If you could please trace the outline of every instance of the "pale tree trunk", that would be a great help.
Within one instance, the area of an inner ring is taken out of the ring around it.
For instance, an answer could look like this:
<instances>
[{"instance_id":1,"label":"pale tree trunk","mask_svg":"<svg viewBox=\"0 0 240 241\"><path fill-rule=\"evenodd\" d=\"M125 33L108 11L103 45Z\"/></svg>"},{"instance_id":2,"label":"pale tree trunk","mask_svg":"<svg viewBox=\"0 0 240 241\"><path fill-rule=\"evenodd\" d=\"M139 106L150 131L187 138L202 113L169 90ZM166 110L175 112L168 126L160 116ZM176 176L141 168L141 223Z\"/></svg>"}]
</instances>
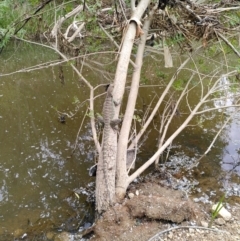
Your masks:
<instances>
[{"instance_id":1,"label":"pale tree trunk","mask_svg":"<svg viewBox=\"0 0 240 241\"><path fill-rule=\"evenodd\" d=\"M117 155L117 172L116 193L117 197L121 199L125 196L126 190L129 184L128 179L128 175L126 166L127 160L127 155L128 141L136 103L139 87L142 64L143 55L145 47L145 44L148 32L154 11L157 10L154 8L149 14L149 18L145 22L143 28L143 34L141 37L140 42L136 56L135 66L135 70L133 74L130 92L128 98L127 106L125 112L124 118L121 130L119 137Z\"/></svg>"},{"instance_id":2,"label":"pale tree trunk","mask_svg":"<svg viewBox=\"0 0 240 241\"><path fill-rule=\"evenodd\" d=\"M98 162L98 166L96 184L96 204L98 212L100 213L105 210L109 207L114 204L115 200L115 188L116 170L117 148L117 133L111 127L107 137L108 140L102 142L102 147ZM122 48L119 55L119 59L114 82L114 89L112 94L113 102L116 104L113 106L114 110L114 115L113 119L117 119L119 114L122 99L124 94L125 86L129 63L133 45L135 39L136 33L139 34L140 28L140 20L144 12L147 8L150 1L151 0L142 1L135 10L133 14L126 27L125 32L123 37L123 41ZM125 145L121 150L121 152L124 151L126 156L127 145ZM127 174L123 171L120 176L122 176L120 180ZM126 170L126 161L123 165L123 170ZM126 139L129 135L127 132ZM129 116L128 118L133 118ZM104 135L103 138L104 141Z\"/></svg>"}]
</instances>

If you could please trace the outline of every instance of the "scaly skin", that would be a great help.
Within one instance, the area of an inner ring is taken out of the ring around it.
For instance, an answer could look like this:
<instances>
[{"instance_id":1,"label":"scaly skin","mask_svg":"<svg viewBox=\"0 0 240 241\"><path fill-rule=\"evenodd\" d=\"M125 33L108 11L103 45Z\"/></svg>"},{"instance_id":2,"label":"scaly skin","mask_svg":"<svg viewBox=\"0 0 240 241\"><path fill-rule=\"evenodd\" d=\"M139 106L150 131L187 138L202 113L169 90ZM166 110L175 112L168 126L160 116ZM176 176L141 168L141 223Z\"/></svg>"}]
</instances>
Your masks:
<instances>
[{"instance_id":1,"label":"scaly skin","mask_svg":"<svg viewBox=\"0 0 240 241\"><path fill-rule=\"evenodd\" d=\"M108 173L108 169L110 168L108 165L108 161L109 157L112 154L110 149L111 143L110 137L111 127L112 129L111 123L114 116L114 106L112 94L113 89L113 85L111 84L110 84L107 90L107 93L103 108L103 116L104 126L103 135L102 148L103 168L104 175L106 186L106 187L108 190L108 191L107 195L111 195L109 193ZM111 200L110 196L109 199Z\"/></svg>"}]
</instances>

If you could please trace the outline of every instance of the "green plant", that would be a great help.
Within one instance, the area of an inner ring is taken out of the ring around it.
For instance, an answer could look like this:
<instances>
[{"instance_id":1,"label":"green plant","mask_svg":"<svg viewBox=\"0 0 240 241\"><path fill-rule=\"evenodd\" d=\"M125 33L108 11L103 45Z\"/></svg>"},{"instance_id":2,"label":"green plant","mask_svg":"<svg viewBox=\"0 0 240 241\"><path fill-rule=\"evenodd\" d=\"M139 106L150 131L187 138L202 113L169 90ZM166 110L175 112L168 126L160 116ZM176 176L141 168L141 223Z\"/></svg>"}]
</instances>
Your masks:
<instances>
[{"instance_id":1,"label":"green plant","mask_svg":"<svg viewBox=\"0 0 240 241\"><path fill-rule=\"evenodd\" d=\"M212 211L211 218L210 222L209 223L208 227L211 228L212 226L213 221L215 220L223 206L223 202L225 198L225 193L220 199L218 203L217 204L216 208Z\"/></svg>"},{"instance_id":2,"label":"green plant","mask_svg":"<svg viewBox=\"0 0 240 241\"><path fill-rule=\"evenodd\" d=\"M145 85L149 83L149 79L145 76L143 76L140 81L142 85L143 84Z\"/></svg>"},{"instance_id":3,"label":"green plant","mask_svg":"<svg viewBox=\"0 0 240 241\"><path fill-rule=\"evenodd\" d=\"M181 34L176 34L176 35L166 40L167 47L168 46L174 46L175 44L183 42L185 39L183 35Z\"/></svg>"},{"instance_id":4,"label":"green plant","mask_svg":"<svg viewBox=\"0 0 240 241\"><path fill-rule=\"evenodd\" d=\"M94 118L94 111L92 110L90 110L88 114L87 112L87 116L91 118Z\"/></svg>"},{"instance_id":5,"label":"green plant","mask_svg":"<svg viewBox=\"0 0 240 241\"><path fill-rule=\"evenodd\" d=\"M238 25L239 25L240 21L240 17L236 15L233 15L229 22L232 27L234 27Z\"/></svg>"},{"instance_id":6,"label":"green plant","mask_svg":"<svg viewBox=\"0 0 240 241\"><path fill-rule=\"evenodd\" d=\"M141 116L135 115L133 117L134 121L135 120L140 123L141 123L142 119L139 117Z\"/></svg>"},{"instance_id":7,"label":"green plant","mask_svg":"<svg viewBox=\"0 0 240 241\"><path fill-rule=\"evenodd\" d=\"M176 79L178 80L174 81L173 85L172 85L175 90L180 91L184 89L184 85L185 81L182 79Z\"/></svg>"},{"instance_id":8,"label":"green plant","mask_svg":"<svg viewBox=\"0 0 240 241\"><path fill-rule=\"evenodd\" d=\"M160 78L165 79L167 76L165 73L159 70L156 71L156 76Z\"/></svg>"},{"instance_id":9,"label":"green plant","mask_svg":"<svg viewBox=\"0 0 240 241\"><path fill-rule=\"evenodd\" d=\"M74 99L72 103L73 105L77 105L80 104L80 101L77 96L74 96Z\"/></svg>"}]
</instances>

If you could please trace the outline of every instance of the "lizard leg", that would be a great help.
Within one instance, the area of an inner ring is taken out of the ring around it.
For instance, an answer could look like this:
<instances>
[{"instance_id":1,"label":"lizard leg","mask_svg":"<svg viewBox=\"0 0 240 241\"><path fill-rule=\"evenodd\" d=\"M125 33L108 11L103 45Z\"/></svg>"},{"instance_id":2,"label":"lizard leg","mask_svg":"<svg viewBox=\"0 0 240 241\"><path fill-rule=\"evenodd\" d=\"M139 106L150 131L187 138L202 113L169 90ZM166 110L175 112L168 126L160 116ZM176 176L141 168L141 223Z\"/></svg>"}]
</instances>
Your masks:
<instances>
[{"instance_id":1,"label":"lizard leg","mask_svg":"<svg viewBox=\"0 0 240 241\"><path fill-rule=\"evenodd\" d=\"M115 131L118 131L119 129L119 124L123 121L120 119L114 119L116 120L111 120L110 124L112 129Z\"/></svg>"}]
</instances>

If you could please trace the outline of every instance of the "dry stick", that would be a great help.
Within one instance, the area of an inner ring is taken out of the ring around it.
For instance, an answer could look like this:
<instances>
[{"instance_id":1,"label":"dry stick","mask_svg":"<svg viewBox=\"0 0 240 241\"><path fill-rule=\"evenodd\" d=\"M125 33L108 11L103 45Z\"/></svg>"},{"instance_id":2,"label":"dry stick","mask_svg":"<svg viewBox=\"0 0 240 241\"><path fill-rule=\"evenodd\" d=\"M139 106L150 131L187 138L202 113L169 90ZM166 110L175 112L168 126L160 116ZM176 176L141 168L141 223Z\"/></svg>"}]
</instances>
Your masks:
<instances>
[{"instance_id":1,"label":"dry stick","mask_svg":"<svg viewBox=\"0 0 240 241\"><path fill-rule=\"evenodd\" d=\"M165 162L167 162L170 152L170 150L172 147L172 141L169 146L169 148L167 148L167 153L166 157Z\"/></svg>"},{"instance_id":2,"label":"dry stick","mask_svg":"<svg viewBox=\"0 0 240 241\"><path fill-rule=\"evenodd\" d=\"M199 78L199 80L193 87L189 88L187 92L186 93L186 103L188 108L191 113L192 111L192 109L190 105L188 99L189 101L188 94L200 83L202 88L201 89L201 97L202 99L203 89L203 84L202 84L204 79L208 77L212 79L217 76L216 75L217 71L214 75L204 75L204 77L201 77L200 73L197 67L196 66L195 64L196 70L197 69L196 71L189 69L188 70L192 72L192 74L197 74ZM192 58L194 65L195 63L193 59ZM205 100L204 104L206 102ZM187 68L185 68L186 69L187 71Z\"/></svg>"},{"instance_id":3,"label":"dry stick","mask_svg":"<svg viewBox=\"0 0 240 241\"><path fill-rule=\"evenodd\" d=\"M120 50L121 45L120 47L115 40L113 38L103 27L99 22L98 24L99 26L107 36L118 49ZM130 62L134 68L136 68L136 64L130 59ZM118 53L119 55L119 52Z\"/></svg>"},{"instance_id":4,"label":"dry stick","mask_svg":"<svg viewBox=\"0 0 240 241\"><path fill-rule=\"evenodd\" d=\"M215 30L215 34L221 38L234 52L240 59L240 54L230 42L220 33L216 31Z\"/></svg>"},{"instance_id":5,"label":"dry stick","mask_svg":"<svg viewBox=\"0 0 240 241\"><path fill-rule=\"evenodd\" d=\"M166 105L166 106L163 111L162 115L161 122L159 130L159 134L162 134L163 130L164 127L166 122L167 122L167 117L168 119L169 114L171 114L170 109L170 99L167 104ZM159 141L160 143L160 140Z\"/></svg>"},{"instance_id":6,"label":"dry stick","mask_svg":"<svg viewBox=\"0 0 240 241\"><path fill-rule=\"evenodd\" d=\"M217 60L212 59L206 56L203 56L205 55L198 53L200 54L196 54L205 60L207 61L211 61L212 63L216 63L216 65L222 65L224 67L228 67L224 64L226 63L223 63Z\"/></svg>"},{"instance_id":7,"label":"dry stick","mask_svg":"<svg viewBox=\"0 0 240 241\"><path fill-rule=\"evenodd\" d=\"M28 72L26 73L33 71L45 68L53 67L70 61L70 60L74 60L78 58L82 57L82 56L82 55L79 56L73 57L68 59L62 60L61 61L57 60L47 62L36 65L29 67L23 68L25 69L16 70L16 71L4 74L0 74L0 77L5 76L7 76L18 73L23 73ZM102 52L92 53L84 54L83 56L91 56L91 55L102 54L106 54L117 53L114 51L106 51ZM27 40L21 39L15 36L14 38L20 40L25 41ZM85 63L84 64L84 65L89 67L91 66ZM96 70L98 69L94 68L92 69L96 69ZM47 46L42 45L45 47Z\"/></svg>"},{"instance_id":8,"label":"dry stick","mask_svg":"<svg viewBox=\"0 0 240 241\"><path fill-rule=\"evenodd\" d=\"M125 3L123 2L120 0L119 0L119 4L120 6L126 22L127 20L127 19L124 9L125 11L123 4ZM126 7L126 6L125 5L125 7Z\"/></svg>"},{"instance_id":9,"label":"dry stick","mask_svg":"<svg viewBox=\"0 0 240 241\"><path fill-rule=\"evenodd\" d=\"M215 29L214 28L215 33L217 36L217 38L219 42L220 48L223 54L227 69L226 70L228 73L229 67L227 64L227 58L223 47L221 42L219 38L221 36L218 36Z\"/></svg>"},{"instance_id":10,"label":"dry stick","mask_svg":"<svg viewBox=\"0 0 240 241\"><path fill-rule=\"evenodd\" d=\"M85 64L86 55L86 51L82 61L81 60L81 64L80 73L82 73L84 64Z\"/></svg>"},{"instance_id":11,"label":"dry stick","mask_svg":"<svg viewBox=\"0 0 240 241\"><path fill-rule=\"evenodd\" d=\"M5 76L14 75L12 74L21 73L26 73L37 70L47 68L56 66L66 62L68 62L64 60L62 61L56 60L58 61L52 61L44 63L29 67L11 72L4 74L0 74L0 77Z\"/></svg>"},{"instance_id":12,"label":"dry stick","mask_svg":"<svg viewBox=\"0 0 240 241\"><path fill-rule=\"evenodd\" d=\"M198 76L200 81L201 87L201 100L203 96L203 94L204 89L203 82L200 80L202 79L200 75L200 72L193 58L190 56L192 61L194 65Z\"/></svg>"},{"instance_id":13,"label":"dry stick","mask_svg":"<svg viewBox=\"0 0 240 241\"><path fill-rule=\"evenodd\" d=\"M127 171L127 173L128 175L130 171L133 166L135 166L135 164L137 153L137 149L138 149L137 147L137 143L135 143L134 155L134 159L133 159L131 164ZM136 135L136 122L134 119L134 135Z\"/></svg>"},{"instance_id":14,"label":"dry stick","mask_svg":"<svg viewBox=\"0 0 240 241\"><path fill-rule=\"evenodd\" d=\"M81 10L82 12L83 7L82 5L78 5L77 7L70 12L65 15L65 16L60 18L60 19L56 21L54 26L51 32L52 37L57 37L58 30L60 29L64 21L73 16L74 15L78 14Z\"/></svg>"},{"instance_id":15,"label":"dry stick","mask_svg":"<svg viewBox=\"0 0 240 241\"><path fill-rule=\"evenodd\" d=\"M215 136L213 140L206 151L205 152L195 163L199 163L200 160L205 156L206 156L211 149L215 142L217 138L220 134L222 131L226 126L231 119L232 118L231 115L223 125L216 135Z\"/></svg>"},{"instance_id":16,"label":"dry stick","mask_svg":"<svg viewBox=\"0 0 240 241\"><path fill-rule=\"evenodd\" d=\"M147 122L144 120L146 120L151 109L151 107L153 103L154 99L155 101L156 93L155 95L152 99L147 108L142 118L142 123L143 123Z\"/></svg>"},{"instance_id":17,"label":"dry stick","mask_svg":"<svg viewBox=\"0 0 240 241\"><path fill-rule=\"evenodd\" d=\"M105 70L102 69L104 69L103 67L104 65L88 59L88 62L84 62L84 66L90 68L88 69L92 70L92 72L101 74L102 77L106 79L108 83L112 83L111 82L113 78L113 77L110 76L114 74L112 74ZM97 67L92 67L94 66L90 64L93 63L95 65L97 65Z\"/></svg>"},{"instance_id":18,"label":"dry stick","mask_svg":"<svg viewBox=\"0 0 240 241\"><path fill-rule=\"evenodd\" d=\"M74 34L66 41L70 42L68 43L72 42L81 31L83 28L85 24L86 23L82 23L76 30ZM67 37L65 38L67 39Z\"/></svg>"},{"instance_id":19,"label":"dry stick","mask_svg":"<svg viewBox=\"0 0 240 241\"><path fill-rule=\"evenodd\" d=\"M189 80L177 101L175 106L173 110L172 111L170 118L168 119L166 124L165 124L163 133L159 144L158 149L160 149L162 147L164 139L165 139L169 126L178 107L181 100L182 100L186 93L189 85L194 75L194 73ZM155 162L155 166L156 164L157 166L159 159L158 157L161 155L159 155L156 160ZM171 140L170 145L172 142Z\"/></svg>"},{"instance_id":20,"label":"dry stick","mask_svg":"<svg viewBox=\"0 0 240 241\"><path fill-rule=\"evenodd\" d=\"M101 24L101 23L98 22L99 27L100 27L107 36L116 47L119 48L119 46L112 36L107 32Z\"/></svg>"},{"instance_id":21,"label":"dry stick","mask_svg":"<svg viewBox=\"0 0 240 241\"><path fill-rule=\"evenodd\" d=\"M77 145L79 135L82 128L82 126L84 122L86 115L87 117L88 108L87 108L83 118L80 126L76 137L74 148L72 152L72 155L74 153Z\"/></svg>"},{"instance_id":22,"label":"dry stick","mask_svg":"<svg viewBox=\"0 0 240 241\"><path fill-rule=\"evenodd\" d=\"M192 9L188 8L180 1L178 1L178 4L182 6L181 7L185 9L188 13L196 18L199 22L202 21L201 17L195 13Z\"/></svg>"},{"instance_id":23,"label":"dry stick","mask_svg":"<svg viewBox=\"0 0 240 241\"><path fill-rule=\"evenodd\" d=\"M207 14L216 13L218 13L231 10L236 10L240 9L240 7L228 7L226 8L221 8L213 9L209 9L205 10L207 11Z\"/></svg>"},{"instance_id":24,"label":"dry stick","mask_svg":"<svg viewBox=\"0 0 240 241\"><path fill-rule=\"evenodd\" d=\"M205 101L205 103L213 102L216 101L221 100L225 100L226 99L225 95L224 97L218 98L214 98L210 100ZM240 96L240 92L239 94L234 95L234 97L239 97ZM234 84L233 86L235 86ZM229 87L230 87L230 86L229 85ZM216 92L217 92L217 91L216 90ZM236 104L236 101L235 102Z\"/></svg>"},{"instance_id":25,"label":"dry stick","mask_svg":"<svg viewBox=\"0 0 240 241\"><path fill-rule=\"evenodd\" d=\"M65 55L57 49L53 47L40 43L35 42L24 39L23 38L15 37L16 39L26 42L37 45L47 48L48 48L56 52L57 53L67 62L69 61ZM77 74L81 79L90 89L93 88L89 82L81 75L76 67L72 64L70 64L70 65Z\"/></svg>"},{"instance_id":26,"label":"dry stick","mask_svg":"<svg viewBox=\"0 0 240 241\"><path fill-rule=\"evenodd\" d=\"M189 228L196 229L202 229L215 232L224 233L229 233L224 230L219 230L211 228L204 227L200 226L182 226L180 227L174 227L160 232L155 235L148 240L148 241L152 241L156 238L165 233L169 232L173 230L180 229L191 229Z\"/></svg>"},{"instance_id":27,"label":"dry stick","mask_svg":"<svg viewBox=\"0 0 240 241\"><path fill-rule=\"evenodd\" d=\"M163 138L162 135L160 139L160 135L162 134L165 124L166 123L169 116L170 114L171 116L171 100L169 99L168 103L167 103L165 108L164 109L162 114L161 123L159 129L159 133L158 146L158 150L161 146L163 141ZM156 158L155 163L155 167L159 163L160 155ZM170 98L172 98L171 96Z\"/></svg>"},{"instance_id":28,"label":"dry stick","mask_svg":"<svg viewBox=\"0 0 240 241\"><path fill-rule=\"evenodd\" d=\"M212 108L210 108L202 111L196 112L196 115L202 114L208 112L220 109L223 109L231 107L240 107L240 104L235 104L237 105L228 105Z\"/></svg>"},{"instance_id":29,"label":"dry stick","mask_svg":"<svg viewBox=\"0 0 240 241\"><path fill-rule=\"evenodd\" d=\"M199 73L196 71L192 69L188 68L184 68L181 70L185 70L190 71L195 74L197 74L197 73L201 75L199 76L204 76L206 78L212 78L213 76L209 73L207 74L203 73ZM218 74L220 75L218 76L215 74L214 73L214 77L220 77L221 75L222 74ZM215 61L217 64L222 64L222 63ZM223 64L223 66L227 67L226 66L226 65ZM199 56L203 57L204 56L199 55Z\"/></svg>"}]
</instances>

